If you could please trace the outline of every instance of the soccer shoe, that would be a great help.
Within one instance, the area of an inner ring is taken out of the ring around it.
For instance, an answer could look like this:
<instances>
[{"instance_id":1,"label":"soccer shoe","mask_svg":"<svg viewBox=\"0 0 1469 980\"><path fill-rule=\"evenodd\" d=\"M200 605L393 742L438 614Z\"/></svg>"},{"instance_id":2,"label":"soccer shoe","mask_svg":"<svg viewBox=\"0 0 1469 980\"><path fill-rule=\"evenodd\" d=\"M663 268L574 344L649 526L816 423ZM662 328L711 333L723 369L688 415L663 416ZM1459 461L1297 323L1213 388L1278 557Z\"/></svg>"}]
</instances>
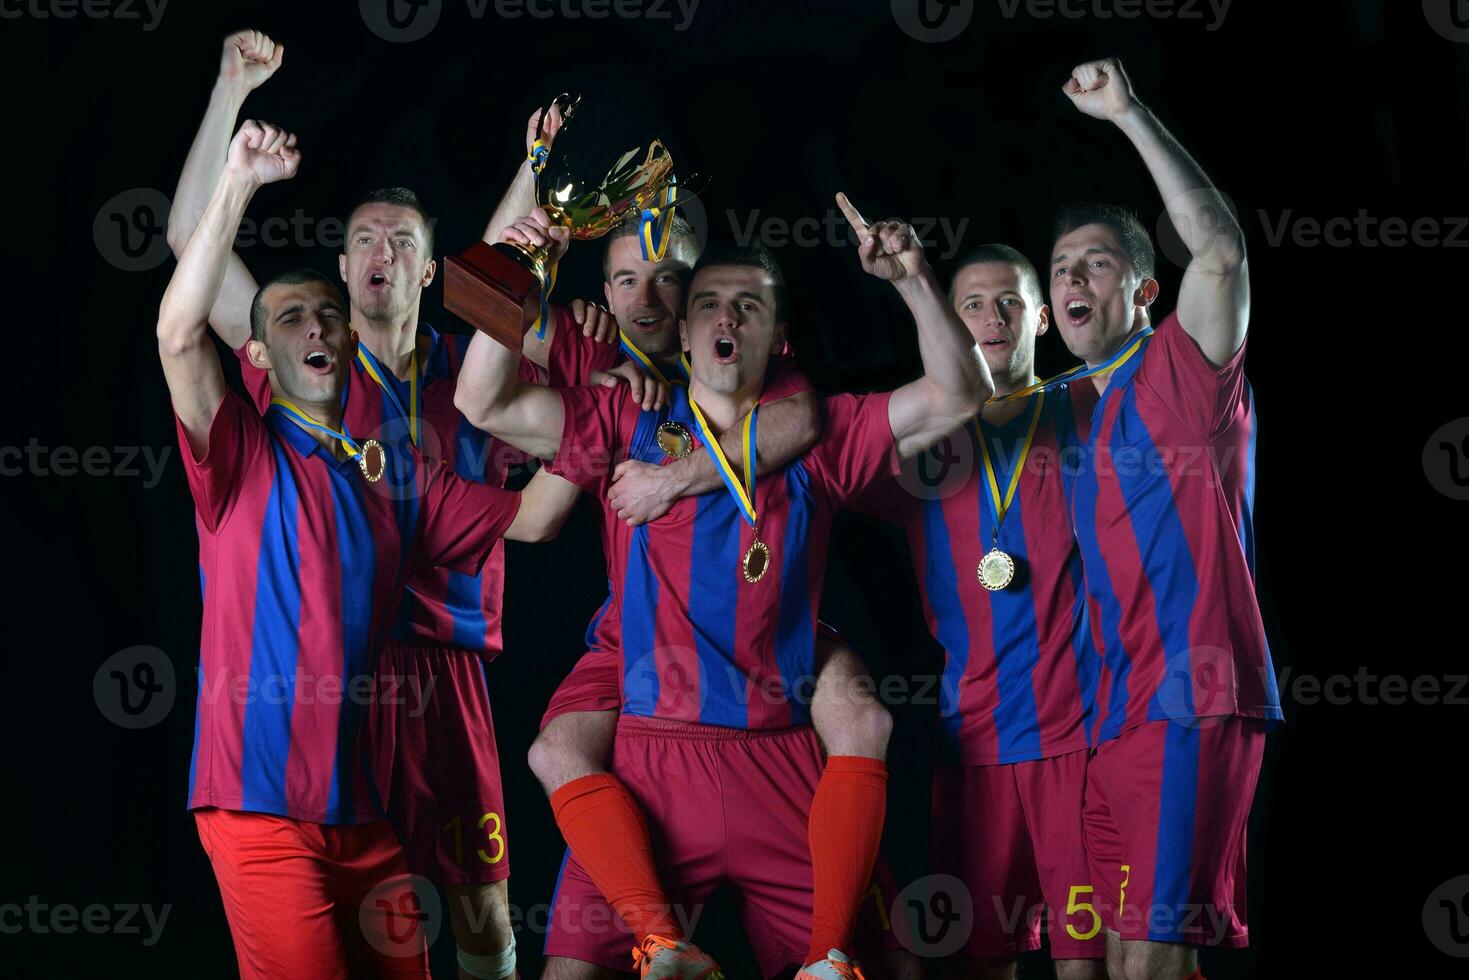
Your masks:
<instances>
[{"instance_id":1,"label":"soccer shoe","mask_svg":"<svg viewBox=\"0 0 1469 980\"><path fill-rule=\"evenodd\" d=\"M632 949L635 969L638 969L641 980L725 980L722 970L712 958L692 944L682 941L674 941L653 935L648 935L640 946Z\"/></svg>"},{"instance_id":2,"label":"soccer shoe","mask_svg":"<svg viewBox=\"0 0 1469 980\"><path fill-rule=\"evenodd\" d=\"M866 980L860 970L838 949L832 948L825 959L806 965L799 971L794 980Z\"/></svg>"}]
</instances>

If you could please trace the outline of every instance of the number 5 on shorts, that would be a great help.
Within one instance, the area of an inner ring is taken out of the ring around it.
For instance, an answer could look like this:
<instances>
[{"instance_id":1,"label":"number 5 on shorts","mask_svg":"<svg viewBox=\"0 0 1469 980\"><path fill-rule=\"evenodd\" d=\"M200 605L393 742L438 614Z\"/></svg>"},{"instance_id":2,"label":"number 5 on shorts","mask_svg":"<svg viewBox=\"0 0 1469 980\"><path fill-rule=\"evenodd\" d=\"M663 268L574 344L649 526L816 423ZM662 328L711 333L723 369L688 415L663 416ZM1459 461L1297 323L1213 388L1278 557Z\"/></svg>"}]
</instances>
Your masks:
<instances>
[{"instance_id":1,"label":"number 5 on shorts","mask_svg":"<svg viewBox=\"0 0 1469 980\"><path fill-rule=\"evenodd\" d=\"M1090 886L1077 885L1070 888L1066 912L1066 932L1073 939L1079 941L1089 940L1097 935L1101 927L1101 918L1092 904L1077 901L1079 895L1092 893L1094 889ZM1070 917L1077 912L1086 912L1092 916L1093 921L1089 930L1084 933L1078 932L1070 923Z\"/></svg>"}]
</instances>

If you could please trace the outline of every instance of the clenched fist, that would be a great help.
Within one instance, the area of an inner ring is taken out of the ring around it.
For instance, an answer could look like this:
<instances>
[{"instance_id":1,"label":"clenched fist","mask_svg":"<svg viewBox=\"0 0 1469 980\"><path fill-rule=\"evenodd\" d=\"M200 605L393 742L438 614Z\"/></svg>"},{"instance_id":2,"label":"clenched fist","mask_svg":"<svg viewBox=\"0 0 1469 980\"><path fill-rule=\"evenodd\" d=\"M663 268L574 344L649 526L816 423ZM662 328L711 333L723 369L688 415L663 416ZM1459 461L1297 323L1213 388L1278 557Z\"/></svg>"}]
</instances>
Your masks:
<instances>
[{"instance_id":1,"label":"clenched fist","mask_svg":"<svg viewBox=\"0 0 1469 980\"><path fill-rule=\"evenodd\" d=\"M1130 82L1120 62L1114 57L1078 65L1063 87L1063 91L1080 111L1095 118L1114 121L1136 107L1138 103Z\"/></svg>"},{"instance_id":2,"label":"clenched fist","mask_svg":"<svg viewBox=\"0 0 1469 980\"><path fill-rule=\"evenodd\" d=\"M241 86L245 92L252 91L272 76L282 63L284 47L260 31L242 30L225 38L220 69L220 79L227 84Z\"/></svg>"},{"instance_id":3,"label":"clenched fist","mask_svg":"<svg viewBox=\"0 0 1469 980\"><path fill-rule=\"evenodd\" d=\"M230 144L226 166L234 172L262 185L292 178L296 174L300 161L300 151L296 148L297 136L275 126L253 120L246 120Z\"/></svg>"}]
</instances>

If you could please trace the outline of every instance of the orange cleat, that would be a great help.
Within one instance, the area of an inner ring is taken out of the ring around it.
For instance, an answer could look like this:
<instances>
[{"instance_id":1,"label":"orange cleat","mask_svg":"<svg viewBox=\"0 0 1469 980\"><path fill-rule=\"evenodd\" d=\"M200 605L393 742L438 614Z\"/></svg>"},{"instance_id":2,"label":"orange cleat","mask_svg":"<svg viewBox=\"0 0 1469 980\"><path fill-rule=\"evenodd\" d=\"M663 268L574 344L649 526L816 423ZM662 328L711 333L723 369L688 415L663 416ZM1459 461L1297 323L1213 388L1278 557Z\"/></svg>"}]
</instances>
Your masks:
<instances>
[{"instance_id":1,"label":"orange cleat","mask_svg":"<svg viewBox=\"0 0 1469 980\"><path fill-rule=\"evenodd\" d=\"M799 971L794 980L866 980L861 972L840 950L832 948L825 959L806 965Z\"/></svg>"}]
</instances>

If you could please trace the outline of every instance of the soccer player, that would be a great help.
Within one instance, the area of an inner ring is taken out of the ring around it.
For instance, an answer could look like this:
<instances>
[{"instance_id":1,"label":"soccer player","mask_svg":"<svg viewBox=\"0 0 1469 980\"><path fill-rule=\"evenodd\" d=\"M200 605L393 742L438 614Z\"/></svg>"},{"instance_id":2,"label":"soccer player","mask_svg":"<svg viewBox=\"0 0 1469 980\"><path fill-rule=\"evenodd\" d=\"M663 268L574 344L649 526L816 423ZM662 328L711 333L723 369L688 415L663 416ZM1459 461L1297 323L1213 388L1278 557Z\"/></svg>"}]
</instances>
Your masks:
<instances>
[{"instance_id":1,"label":"soccer player","mask_svg":"<svg viewBox=\"0 0 1469 980\"><path fill-rule=\"evenodd\" d=\"M1084 814L1091 874L1107 920L1109 973L1115 978L1163 980L1200 976L1196 946L1245 946L1245 834L1267 729L1283 718L1252 574L1254 402L1243 369L1250 289L1243 234L1214 185L1137 97L1120 63L1109 58L1075 67L1063 90L1083 114L1114 123L1140 154L1190 255L1174 312L1153 328L1150 308L1159 295L1152 241L1135 217L1117 208L1095 204L1066 211L1057 220L1050 264L1050 298L1065 345L1087 364L1101 399L1091 416L1071 505L1084 567L1089 617L1102 660Z\"/></svg>"},{"instance_id":2,"label":"soccer player","mask_svg":"<svg viewBox=\"0 0 1469 980\"><path fill-rule=\"evenodd\" d=\"M911 228L894 222L868 226L848 210L862 242L859 252L866 270L894 283L917 320L926 376L892 393L826 399L824 431L810 451L762 480L751 454L769 358L783 343L787 314L780 270L764 251L703 256L693 272L679 338L690 359L690 385L674 388L668 407L653 413L603 388L550 389L521 383L513 371L516 353L482 337L471 343L458 401L468 417L583 486L607 508L613 460L622 456L658 465L671 441L715 448L737 423L746 448L741 466L720 465L725 490L680 500L660 519L635 527L606 517L615 617L623 670L622 706L612 768L646 815L670 894L683 908L697 906L724 880L733 887L764 975L803 962L802 978L848 977L852 921L871 879L880 833L848 836L845 849L828 849L813 828L825 782L839 782L850 797L882 798L887 770L880 759L831 756L824 765L808 707L792 684L815 673L815 616L833 510L891 470L894 445L914 454L974 413L990 391L987 370L933 278ZM563 876L556 903L595 901L595 889L569 890L570 874ZM610 930L597 938L605 948L593 961L614 964L620 937Z\"/></svg>"},{"instance_id":3,"label":"soccer player","mask_svg":"<svg viewBox=\"0 0 1469 980\"><path fill-rule=\"evenodd\" d=\"M446 887L461 977L494 980L515 976L515 946L508 905L509 841L498 755L484 668L502 649L503 548L497 546L479 574L469 575L443 568L418 568L381 660L382 690L404 692L375 706L373 747L390 820L404 843L410 871ZM398 452L415 447L424 455L443 460L458 476L500 486L522 455L465 423L453 405L454 382L469 338L436 332L419 318L422 295L436 276L431 222L414 192L393 187L367 195L349 214L339 269L350 301L351 325L362 341L350 366L345 417L353 432L372 437ZM182 248L220 172L237 113L246 95L281 67L284 47L256 31L243 31L226 38L218 82L180 178L169 220L169 239L176 252ZM233 254L210 320L217 334L239 354L245 383L263 413L270 399L266 376L245 357L254 280L238 255ZM526 361L519 368L527 378L543 380L545 374Z\"/></svg>"},{"instance_id":4,"label":"soccer player","mask_svg":"<svg viewBox=\"0 0 1469 980\"><path fill-rule=\"evenodd\" d=\"M706 954L682 941L684 929L661 887L634 799L606 767L616 729L621 669L614 628L617 621L601 609L588 629L588 650L555 693L530 754L531 764L551 800L566 839L579 859L573 878L585 868L630 929L636 946L646 951L640 965L645 977L660 977L673 968L687 971ZM698 245L688 225L674 221L664 256L648 255L640 245L638 222L625 223L608 235L604 255L604 292L621 328L618 346L600 342L589 329L577 333L563 313L543 343L528 331L524 351L540 350L552 387L586 384L603 372L617 373L635 385L634 397L647 409L662 406L636 385L652 377L663 386L688 384L687 363L676 328L690 267L697 258ZM842 757L884 760L891 727L891 715L874 697L864 663L828 628L821 624L816 649L817 674L811 694L812 724L827 754ZM638 525L663 515L677 500L723 487L713 456L703 447L659 465L629 459L617 465L603 517ZM819 405L809 383L784 349L769 364L757 434L757 465L761 473L779 470L814 443L820 426ZM842 849L844 835L827 820L880 836L883 798L843 792L840 775L825 782L811 833L813 847ZM547 938L548 976L566 980L599 976L598 969L584 958L599 953L584 942L588 918L604 911L599 904L586 910L562 902ZM507 240L547 245L548 219L539 209L504 229ZM897 976L915 975L919 965L889 930L884 930L885 966ZM894 892L886 866L879 861L876 902L881 905ZM738 467L743 452L735 433L720 441L728 463ZM626 821L626 834L610 836L604 832L608 820ZM839 915L822 916L832 934L844 934ZM638 847L627 851L625 839L636 836Z\"/></svg>"},{"instance_id":5,"label":"soccer player","mask_svg":"<svg viewBox=\"0 0 1469 980\"><path fill-rule=\"evenodd\" d=\"M951 303L982 352L994 381L995 397L959 431L905 464L901 477L878 483L855 508L904 526L929 628L946 651L932 810L932 868L958 876L974 900L975 926L945 976L1013 979L1018 953L1039 948L1041 904L1047 906L1048 939L1059 980L1104 979L1102 922L1094 906L1083 838L1082 808L1087 756L1086 723L1092 711L1098 658L1086 627L1081 561L1066 508L1065 465L1076 449L1076 414L1088 416L1097 396L1091 386L1038 388L1034 371L1036 338L1048 331L1050 316L1035 267L1008 245L983 245L962 258L948 291Z\"/></svg>"},{"instance_id":6,"label":"soccer player","mask_svg":"<svg viewBox=\"0 0 1469 980\"><path fill-rule=\"evenodd\" d=\"M393 918L417 910L401 847L383 816L381 795L368 753L368 698L375 698L376 662L413 566L440 564L474 575L502 535L528 541L553 537L567 511L566 490L549 475L521 495L457 478L440 462L389 448L351 428L340 407L357 344L336 288L321 276L298 270L269 279L252 297L246 359L269 379L270 408L263 414L228 389L205 324L226 275L230 249L249 201L260 185L293 177L301 159L293 135L248 120L230 144L219 176L159 307L158 343L196 508L204 605L196 742L190 768L189 805L221 889L242 975L249 977L427 976L427 951L416 928L405 943Z\"/></svg>"}]
</instances>

